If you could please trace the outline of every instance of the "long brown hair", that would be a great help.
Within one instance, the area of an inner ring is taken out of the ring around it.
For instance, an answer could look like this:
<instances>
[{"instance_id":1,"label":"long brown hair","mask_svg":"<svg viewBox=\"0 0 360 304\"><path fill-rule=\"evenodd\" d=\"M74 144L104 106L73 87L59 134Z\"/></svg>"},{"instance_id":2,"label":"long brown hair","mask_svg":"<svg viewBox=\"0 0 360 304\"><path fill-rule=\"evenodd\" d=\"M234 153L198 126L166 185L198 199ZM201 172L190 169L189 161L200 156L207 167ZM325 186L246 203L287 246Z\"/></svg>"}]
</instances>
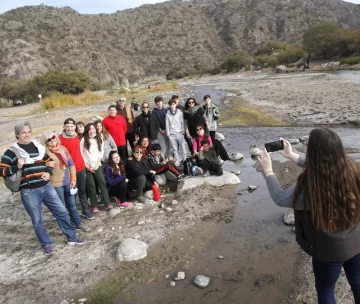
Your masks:
<instances>
[{"instance_id":1,"label":"long brown hair","mask_svg":"<svg viewBox=\"0 0 360 304\"><path fill-rule=\"evenodd\" d=\"M104 127L104 126L101 120L96 120L95 122L94 120L94 124L96 129L97 134L102 135L103 140L107 140L109 138L109 134ZM100 123L102 125L102 129L101 133L98 132L97 127L97 125Z\"/></svg>"},{"instance_id":2,"label":"long brown hair","mask_svg":"<svg viewBox=\"0 0 360 304\"><path fill-rule=\"evenodd\" d=\"M305 210L310 210L312 222L317 229L326 232L331 232L342 231L358 224L360 220L360 180L360 168L351 158L346 155L341 141L338 135L330 129L324 128L312 130L309 137L308 142L305 166L304 172L299 176L295 192L293 204L295 208L301 192L304 192L304 204Z\"/></svg>"},{"instance_id":3,"label":"long brown hair","mask_svg":"<svg viewBox=\"0 0 360 304\"><path fill-rule=\"evenodd\" d=\"M114 163L112 159L114 154L118 154L118 151L111 151L109 154L108 162L112 169L112 172L116 174L119 174L119 171L122 174L126 173L125 172L125 167L123 162L120 158L120 163L119 161L118 167L116 163ZM120 155L118 156L120 157Z\"/></svg>"},{"instance_id":4,"label":"long brown hair","mask_svg":"<svg viewBox=\"0 0 360 304\"><path fill-rule=\"evenodd\" d=\"M96 132L96 125L95 127L94 123L88 123L85 127L84 133L83 136L84 143L84 147L89 151L90 145L89 131L91 126L93 126L95 129ZM103 151L102 150L102 140L101 136L95 135L95 137L97 144L99 152Z\"/></svg>"}]
</instances>

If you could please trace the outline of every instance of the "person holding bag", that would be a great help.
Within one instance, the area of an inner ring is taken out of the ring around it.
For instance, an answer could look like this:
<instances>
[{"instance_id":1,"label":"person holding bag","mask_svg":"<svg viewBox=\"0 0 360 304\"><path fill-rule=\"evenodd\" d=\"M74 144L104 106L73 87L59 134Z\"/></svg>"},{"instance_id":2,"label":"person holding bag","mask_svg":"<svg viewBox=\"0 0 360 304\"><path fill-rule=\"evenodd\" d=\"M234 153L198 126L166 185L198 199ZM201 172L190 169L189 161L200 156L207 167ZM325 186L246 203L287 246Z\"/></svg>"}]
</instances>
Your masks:
<instances>
[{"instance_id":1,"label":"person holding bag","mask_svg":"<svg viewBox=\"0 0 360 304\"><path fill-rule=\"evenodd\" d=\"M318 300L319 304L336 303L334 289L342 268L344 268L346 276L352 290L356 304L360 304L360 169L358 164L346 155L341 141L337 134L331 130L326 128L312 130L308 139L306 155L300 155L292 151L290 143L284 139L284 148L280 153L304 168L298 179L297 184L285 190L282 189L272 169L272 163L269 153L265 150L259 159L271 197L276 204L282 207L294 208L296 241L304 251L312 257L313 269Z\"/></svg>"}]
</instances>

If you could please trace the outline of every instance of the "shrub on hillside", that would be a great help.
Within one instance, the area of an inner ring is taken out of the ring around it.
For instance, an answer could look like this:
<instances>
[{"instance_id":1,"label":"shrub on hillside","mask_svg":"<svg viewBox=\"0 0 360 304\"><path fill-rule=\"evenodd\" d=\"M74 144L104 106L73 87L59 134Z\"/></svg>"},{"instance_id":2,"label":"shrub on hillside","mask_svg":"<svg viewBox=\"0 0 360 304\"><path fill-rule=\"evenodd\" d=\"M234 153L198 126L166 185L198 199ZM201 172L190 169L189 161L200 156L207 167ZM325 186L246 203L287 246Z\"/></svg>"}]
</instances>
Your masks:
<instances>
[{"instance_id":1,"label":"shrub on hillside","mask_svg":"<svg viewBox=\"0 0 360 304\"><path fill-rule=\"evenodd\" d=\"M287 64L294 63L305 55L303 50L299 47L295 45L289 45L283 50L279 51L279 52L277 55L277 59L279 64Z\"/></svg>"},{"instance_id":2,"label":"shrub on hillside","mask_svg":"<svg viewBox=\"0 0 360 304\"><path fill-rule=\"evenodd\" d=\"M345 64L352 65L359 64L360 62L360 57L350 57L348 58L344 58L340 60L340 64L342 65Z\"/></svg>"},{"instance_id":3,"label":"shrub on hillside","mask_svg":"<svg viewBox=\"0 0 360 304\"><path fill-rule=\"evenodd\" d=\"M240 70L240 69L244 68L248 70L249 69L251 64L252 64L252 58L247 56L243 52L239 51L240 52L235 53L232 55L228 56L225 60L221 65L221 69L226 69L227 72L235 72Z\"/></svg>"}]
</instances>

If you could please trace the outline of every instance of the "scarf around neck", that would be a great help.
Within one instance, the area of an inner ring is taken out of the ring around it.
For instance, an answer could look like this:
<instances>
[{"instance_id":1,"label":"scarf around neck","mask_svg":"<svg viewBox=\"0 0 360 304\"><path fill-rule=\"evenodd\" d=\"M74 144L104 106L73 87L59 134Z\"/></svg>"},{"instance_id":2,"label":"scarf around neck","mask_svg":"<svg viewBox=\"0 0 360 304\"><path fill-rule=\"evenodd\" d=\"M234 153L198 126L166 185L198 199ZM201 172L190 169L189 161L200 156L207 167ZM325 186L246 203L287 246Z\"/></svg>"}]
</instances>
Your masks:
<instances>
[{"instance_id":1,"label":"scarf around neck","mask_svg":"<svg viewBox=\"0 0 360 304\"><path fill-rule=\"evenodd\" d=\"M54 147L47 146L47 147L50 151L56 155L59 160L59 165L60 169L66 169L68 166L68 159L66 155L62 152L60 150L60 145L58 144Z\"/></svg>"}]
</instances>

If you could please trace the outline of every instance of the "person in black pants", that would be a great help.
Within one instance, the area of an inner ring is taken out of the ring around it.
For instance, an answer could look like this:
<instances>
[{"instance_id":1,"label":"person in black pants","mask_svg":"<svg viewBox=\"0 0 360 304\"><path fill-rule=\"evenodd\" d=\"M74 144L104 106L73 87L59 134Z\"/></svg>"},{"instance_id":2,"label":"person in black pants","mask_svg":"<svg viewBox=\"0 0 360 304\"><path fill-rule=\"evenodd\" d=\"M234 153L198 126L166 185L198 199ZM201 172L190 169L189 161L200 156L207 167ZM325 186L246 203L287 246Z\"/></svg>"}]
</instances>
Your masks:
<instances>
[{"instance_id":1,"label":"person in black pants","mask_svg":"<svg viewBox=\"0 0 360 304\"><path fill-rule=\"evenodd\" d=\"M143 196L143 192L147 191L152 189L152 185L156 185L158 188L158 185L155 180L156 171L150 170L148 164L147 160L143 158L144 148L138 144L133 150L133 155L127 160L126 165L126 178L129 180L128 185L128 197L131 199L136 199L144 204L145 200Z\"/></svg>"},{"instance_id":2,"label":"person in black pants","mask_svg":"<svg viewBox=\"0 0 360 304\"><path fill-rule=\"evenodd\" d=\"M158 139L157 137L160 130L160 128L157 117L149 111L149 103L145 101L142 105L142 113L138 116L136 117L134 125L134 131L139 137L143 137L145 136L150 138L152 144L153 143L158 143Z\"/></svg>"}]
</instances>

